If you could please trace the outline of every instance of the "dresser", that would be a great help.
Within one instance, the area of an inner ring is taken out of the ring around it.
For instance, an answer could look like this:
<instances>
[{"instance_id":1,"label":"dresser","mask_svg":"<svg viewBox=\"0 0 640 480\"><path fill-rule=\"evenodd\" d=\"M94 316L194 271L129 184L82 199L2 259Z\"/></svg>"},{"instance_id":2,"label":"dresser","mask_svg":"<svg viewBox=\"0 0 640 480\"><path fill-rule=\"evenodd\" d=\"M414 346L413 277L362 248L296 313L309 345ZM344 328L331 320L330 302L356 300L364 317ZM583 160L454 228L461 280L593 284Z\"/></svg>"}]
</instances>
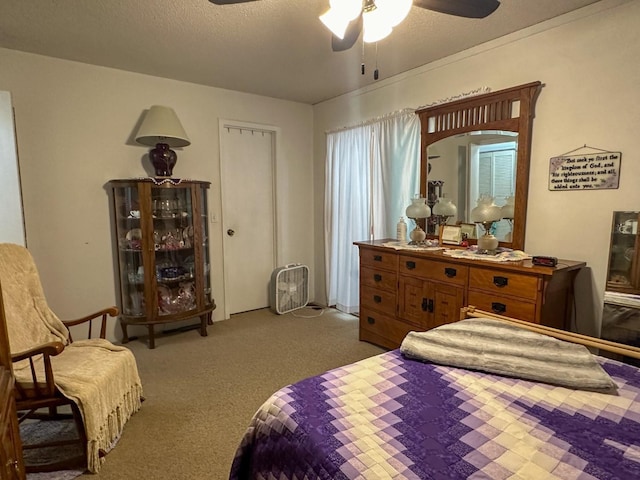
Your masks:
<instances>
[{"instance_id":1,"label":"dresser","mask_svg":"<svg viewBox=\"0 0 640 480\"><path fill-rule=\"evenodd\" d=\"M586 263L578 261L559 260L556 267L535 266L528 260L513 262L497 262L454 258L437 251L398 250L383 246L384 240L357 243L360 255L360 339L389 349L398 348L408 331L422 331L459 320L461 306L473 305L479 309L557 328L568 330L573 309L573 285L576 274Z\"/></svg>"}]
</instances>

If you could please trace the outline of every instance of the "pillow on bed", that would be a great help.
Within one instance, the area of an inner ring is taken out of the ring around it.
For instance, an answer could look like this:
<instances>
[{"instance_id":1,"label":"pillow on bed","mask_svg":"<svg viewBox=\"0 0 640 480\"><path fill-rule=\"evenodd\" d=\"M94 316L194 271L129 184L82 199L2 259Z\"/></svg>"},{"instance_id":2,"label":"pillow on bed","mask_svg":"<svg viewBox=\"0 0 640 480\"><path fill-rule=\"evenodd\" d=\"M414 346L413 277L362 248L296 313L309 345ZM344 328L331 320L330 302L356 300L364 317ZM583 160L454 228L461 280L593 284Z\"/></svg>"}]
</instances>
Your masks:
<instances>
[{"instance_id":1,"label":"pillow on bed","mask_svg":"<svg viewBox=\"0 0 640 480\"><path fill-rule=\"evenodd\" d=\"M615 393L617 386L586 347L557 339L504 323L498 320L474 318L444 325L425 332L410 332L403 341L400 350L405 357L413 359L547 383L581 390L596 391L604 393Z\"/></svg>"}]
</instances>

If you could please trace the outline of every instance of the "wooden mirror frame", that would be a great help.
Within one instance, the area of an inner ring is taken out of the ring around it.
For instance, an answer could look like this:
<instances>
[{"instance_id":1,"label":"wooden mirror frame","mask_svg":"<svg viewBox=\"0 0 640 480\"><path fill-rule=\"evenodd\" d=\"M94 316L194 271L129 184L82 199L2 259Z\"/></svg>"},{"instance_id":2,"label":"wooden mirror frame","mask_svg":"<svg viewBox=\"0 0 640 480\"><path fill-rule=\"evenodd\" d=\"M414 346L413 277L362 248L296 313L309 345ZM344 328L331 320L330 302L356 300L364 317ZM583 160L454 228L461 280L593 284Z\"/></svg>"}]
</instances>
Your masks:
<instances>
[{"instance_id":1,"label":"wooden mirror frame","mask_svg":"<svg viewBox=\"0 0 640 480\"><path fill-rule=\"evenodd\" d=\"M542 84L538 81L511 88L470 97L417 110L421 125L420 195L427 197L428 147L432 144L447 137L478 130L495 130L512 131L518 133L515 202L515 210L511 242L500 242L501 246L517 249L524 249L532 128L535 104ZM519 110L514 118L514 104L519 104Z\"/></svg>"}]
</instances>

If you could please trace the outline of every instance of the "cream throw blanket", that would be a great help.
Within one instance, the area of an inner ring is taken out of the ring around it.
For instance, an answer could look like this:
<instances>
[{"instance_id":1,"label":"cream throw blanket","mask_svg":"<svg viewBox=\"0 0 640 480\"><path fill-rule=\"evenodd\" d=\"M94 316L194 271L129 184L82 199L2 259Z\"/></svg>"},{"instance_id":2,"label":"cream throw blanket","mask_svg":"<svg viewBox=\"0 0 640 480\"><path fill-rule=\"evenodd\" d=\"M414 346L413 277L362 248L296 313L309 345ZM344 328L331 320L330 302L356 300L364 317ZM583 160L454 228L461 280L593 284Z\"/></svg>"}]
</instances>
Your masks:
<instances>
[{"instance_id":1,"label":"cream throw blanket","mask_svg":"<svg viewBox=\"0 0 640 480\"><path fill-rule=\"evenodd\" d=\"M0 243L0 280L9 335L11 353L16 354L45 343L59 341L65 345L64 352L51 358L56 385L63 395L76 403L82 415L88 442L87 470L97 473L104 459L98 455L101 450L108 451L119 437L126 422L141 406L142 389L135 358L129 349L114 345L105 339L78 340L70 344L66 327L47 305L35 264L30 254L23 246ZM31 375L27 360L14 364L14 373L18 382L31 383ZM43 362L39 361L39 378L44 379Z\"/></svg>"}]
</instances>

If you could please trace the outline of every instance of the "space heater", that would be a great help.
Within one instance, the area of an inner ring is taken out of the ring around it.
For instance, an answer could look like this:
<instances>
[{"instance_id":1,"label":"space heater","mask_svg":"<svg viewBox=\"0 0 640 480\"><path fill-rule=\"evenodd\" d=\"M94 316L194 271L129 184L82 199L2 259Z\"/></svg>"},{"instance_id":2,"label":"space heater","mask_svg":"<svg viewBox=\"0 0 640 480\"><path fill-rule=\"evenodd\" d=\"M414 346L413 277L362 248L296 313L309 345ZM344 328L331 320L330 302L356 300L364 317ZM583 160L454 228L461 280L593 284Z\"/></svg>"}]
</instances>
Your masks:
<instances>
[{"instance_id":1,"label":"space heater","mask_svg":"<svg viewBox=\"0 0 640 480\"><path fill-rule=\"evenodd\" d=\"M306 265L298 264L290 264L277 268L272 272L270 288L270 303L272 311L278 314L284 314L304 307L308 304L309 296L308 284L309 282L309 269Z\"/></svg>"}]
</instances>

